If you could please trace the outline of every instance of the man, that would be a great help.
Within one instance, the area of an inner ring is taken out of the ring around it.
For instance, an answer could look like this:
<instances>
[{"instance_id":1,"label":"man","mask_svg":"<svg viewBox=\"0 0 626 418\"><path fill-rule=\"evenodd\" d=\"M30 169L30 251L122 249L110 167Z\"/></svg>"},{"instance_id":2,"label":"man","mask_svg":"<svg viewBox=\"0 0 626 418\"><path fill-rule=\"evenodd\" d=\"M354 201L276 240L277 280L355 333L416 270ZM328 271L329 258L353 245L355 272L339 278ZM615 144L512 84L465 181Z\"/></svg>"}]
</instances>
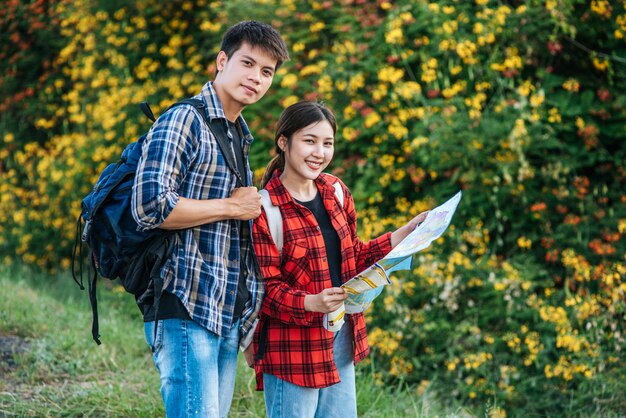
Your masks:
<instances>
[{"instance_id":1,"label":"man","mask_svg":"<svg viewBox=\"0 0 626 418\"><path fill-rule=\"evenodd\" d=\"M275 72L289 56L285 43L277 31L269 25L253 21L245 21L228 28L216 59L217 73L213 82L208 82L196 98L204 100L208 119L223 121L223 133L227 135L245 184L238 181L235 172L226 162L214 135L193 105L179 105L164 113L152 127L144 146L133 189L133 216L142 229L160 228L177 231L175 250L162 269L164 290L157 316L151 306L143 306L146 338L153 351L153 357L161 379L161 391L168 417L182 416L225 417L228 413L233 396L238 348L246 349L261 304L263 291L250 239L251 221L261 214L260 196L255 187L250 187L252 176L247 160L252 137L241 114L244 108L259 101L271 86ZM155 319L159 321L155 339L154 334Z\"/></svg>"}]
</instances>

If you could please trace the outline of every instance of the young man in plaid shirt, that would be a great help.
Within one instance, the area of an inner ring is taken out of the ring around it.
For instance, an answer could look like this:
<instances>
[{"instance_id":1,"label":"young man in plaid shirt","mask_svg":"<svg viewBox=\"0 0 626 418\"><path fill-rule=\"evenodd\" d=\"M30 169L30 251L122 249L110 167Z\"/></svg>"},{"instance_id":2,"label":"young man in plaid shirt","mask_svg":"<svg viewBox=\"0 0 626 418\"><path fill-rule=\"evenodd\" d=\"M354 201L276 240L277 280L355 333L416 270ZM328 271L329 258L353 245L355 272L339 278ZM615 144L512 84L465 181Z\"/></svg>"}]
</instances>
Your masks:
<instances>
[{"instance_id":1,"label":"young man in plaid shirt","mask_svg":"<svg viewBox=\"0 0 626 418\"><path fill-rule=\"evenodd\" d=\"M333 157L336 125L333 113L321 103L301 102L287 108L280 117L275 135L277 155L267 168L262 184L267 191L273 205L279 208L283 223L283 247L280 251L272 238L265 210L255 222L253 229L254 245L266 286L266 292L253 345L256 352L257 389L263 389L268 417L357 417L354 364L366 357L369 351L363 314L352 314L336 334L323 327L323 315L334 311L341 306L347 295L339 286L383 257L425 219L427 212L422 213L394 232L385 234L367 243L360 242L356 234L356 215L354 201L347 187L336 177L322 173ZM345 199L342 205L333 186L338 181Z\"/></svg>"},{"instance_id":2,"label":"young man in plaid shirt","mask_svg":"<svg viewBox=\"0 0 626 418\"><path fill-rule=\"evenodd\" d=\"M177 106L164 113L153 126L146 140L133 189L133 216L142 229L160 228L178 231L174 251L162 269L164 290L157 316L148 305L143 307L146 338L153 351L153 357L161 378L161 389L167 417L225 417L228 413L233 395L238 347L251 332L260 308L263 291L250 238L252 222L260 213L260 195L255 187L251 187L252 175L247 162L250 145L253 139L241 114L244 108L259 101L271 86L275 72L288 57L286 45L275 29L263 23L248 21L234 25L226 32L216 59L217 73L214 81L206 83L196 98L204 101L206 118L222 123L234 155L239 154L238 170L228 166L215 138L197 109L190 105ZM155 320L159 320L156 339L154 333ZM241 185L237 181L236 170L241 174Z\"/></svg>"}]
</instances>

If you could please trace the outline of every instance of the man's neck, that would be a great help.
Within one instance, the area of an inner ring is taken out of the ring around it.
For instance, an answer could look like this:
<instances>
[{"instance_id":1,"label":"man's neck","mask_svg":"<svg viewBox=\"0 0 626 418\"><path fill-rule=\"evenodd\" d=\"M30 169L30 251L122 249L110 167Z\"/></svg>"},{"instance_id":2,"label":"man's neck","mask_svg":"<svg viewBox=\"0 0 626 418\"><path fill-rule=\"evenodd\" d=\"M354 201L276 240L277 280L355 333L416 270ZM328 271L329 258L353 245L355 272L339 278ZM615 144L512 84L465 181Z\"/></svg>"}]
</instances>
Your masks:
<instances>
[{"instance_id":1,"label":"man's neck","mask_svg":"<svg viewBox=\"0 0 626 418\"><path fill-rule=\"evenodd\" d=\"M234 123L238 118L245 107L231 99L223 90L220 84L213 81L213 87L222 105L224 113L226 117L229 121Z\"/></svg>"}]
</instances>

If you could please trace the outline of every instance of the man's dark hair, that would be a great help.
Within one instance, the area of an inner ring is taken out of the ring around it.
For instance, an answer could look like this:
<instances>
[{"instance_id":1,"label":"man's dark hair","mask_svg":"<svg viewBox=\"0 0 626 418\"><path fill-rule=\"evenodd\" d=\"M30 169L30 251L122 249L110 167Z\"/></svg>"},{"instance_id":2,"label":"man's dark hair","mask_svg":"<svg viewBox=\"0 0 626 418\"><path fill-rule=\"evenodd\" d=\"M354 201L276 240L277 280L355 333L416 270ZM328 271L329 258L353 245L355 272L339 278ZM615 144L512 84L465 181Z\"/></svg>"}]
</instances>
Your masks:
<instances>
[{"instance_id":1,"label":"man's dark hair","mask_svg":"<svg viewBox=\"0 0 626 418\"><path fill-rule=\"evenodd\" d=\"M226 53L229 58L240 48L242 43L246 42L253 47L258 47L264 50L272 56L277 62L275 70L277 70L283 63L289 59L289 54L286 45L284 41L276 29L269 25L258 21L242 21L230 27L224 35L220 49Z\"/></svg>"}]
</instances>

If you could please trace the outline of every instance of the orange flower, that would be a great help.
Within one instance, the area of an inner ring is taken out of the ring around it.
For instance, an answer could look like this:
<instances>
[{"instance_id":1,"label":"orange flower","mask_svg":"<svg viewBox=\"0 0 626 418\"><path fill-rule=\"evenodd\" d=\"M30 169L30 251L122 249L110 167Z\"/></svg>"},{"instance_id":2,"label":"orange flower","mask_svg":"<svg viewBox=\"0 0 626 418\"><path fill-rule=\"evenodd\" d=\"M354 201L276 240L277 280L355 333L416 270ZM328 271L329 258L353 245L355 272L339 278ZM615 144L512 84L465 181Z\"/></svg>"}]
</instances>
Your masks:
<instances>
[{"instance_id":1,"label":"orange flower","mask_svg":"<svg viewBox=\"0 0 626 418\"><path fill-rule=\"evenodd\" d=\"M571 214L568 214L565 218L564 223L567 224L573 225L577 225L580 223L581 219L579 216Z\"/></svg>"},{"instance_id":2,"label":"orange flower","mask_svg":"<svg viewBox=\"0 0 626 418\"><path fill-rule=\"evenodd\" d=\"M551 263L555 263L558 261L559 257L559 252L557 249L553 249L555 250L548 251L545 256L546 262Z\"/></svg>"},{"instance_id":3,"label":"orange flower","mask_svg":"<svg viewBox=\"0 0 626 418\"><path fill-rule=\"evenodd\" d=\"M546 210L547 206L544 202L538 202L540 203L536 203L531 206L530 209L533 212L537 212L541 211Z\"/></svg>"},{"instance_id":4,"label":"orange flower","mask_svg":"<svg viewBox=\"0 0 626 418\"><path fill-rule=\"evenodd\" d=\"M604 243L599 239L593 239L589 244L589 248L595 253L599 255L610 255L615 254L616 248L610 244Z\"/></svg>"}]
</instances>

